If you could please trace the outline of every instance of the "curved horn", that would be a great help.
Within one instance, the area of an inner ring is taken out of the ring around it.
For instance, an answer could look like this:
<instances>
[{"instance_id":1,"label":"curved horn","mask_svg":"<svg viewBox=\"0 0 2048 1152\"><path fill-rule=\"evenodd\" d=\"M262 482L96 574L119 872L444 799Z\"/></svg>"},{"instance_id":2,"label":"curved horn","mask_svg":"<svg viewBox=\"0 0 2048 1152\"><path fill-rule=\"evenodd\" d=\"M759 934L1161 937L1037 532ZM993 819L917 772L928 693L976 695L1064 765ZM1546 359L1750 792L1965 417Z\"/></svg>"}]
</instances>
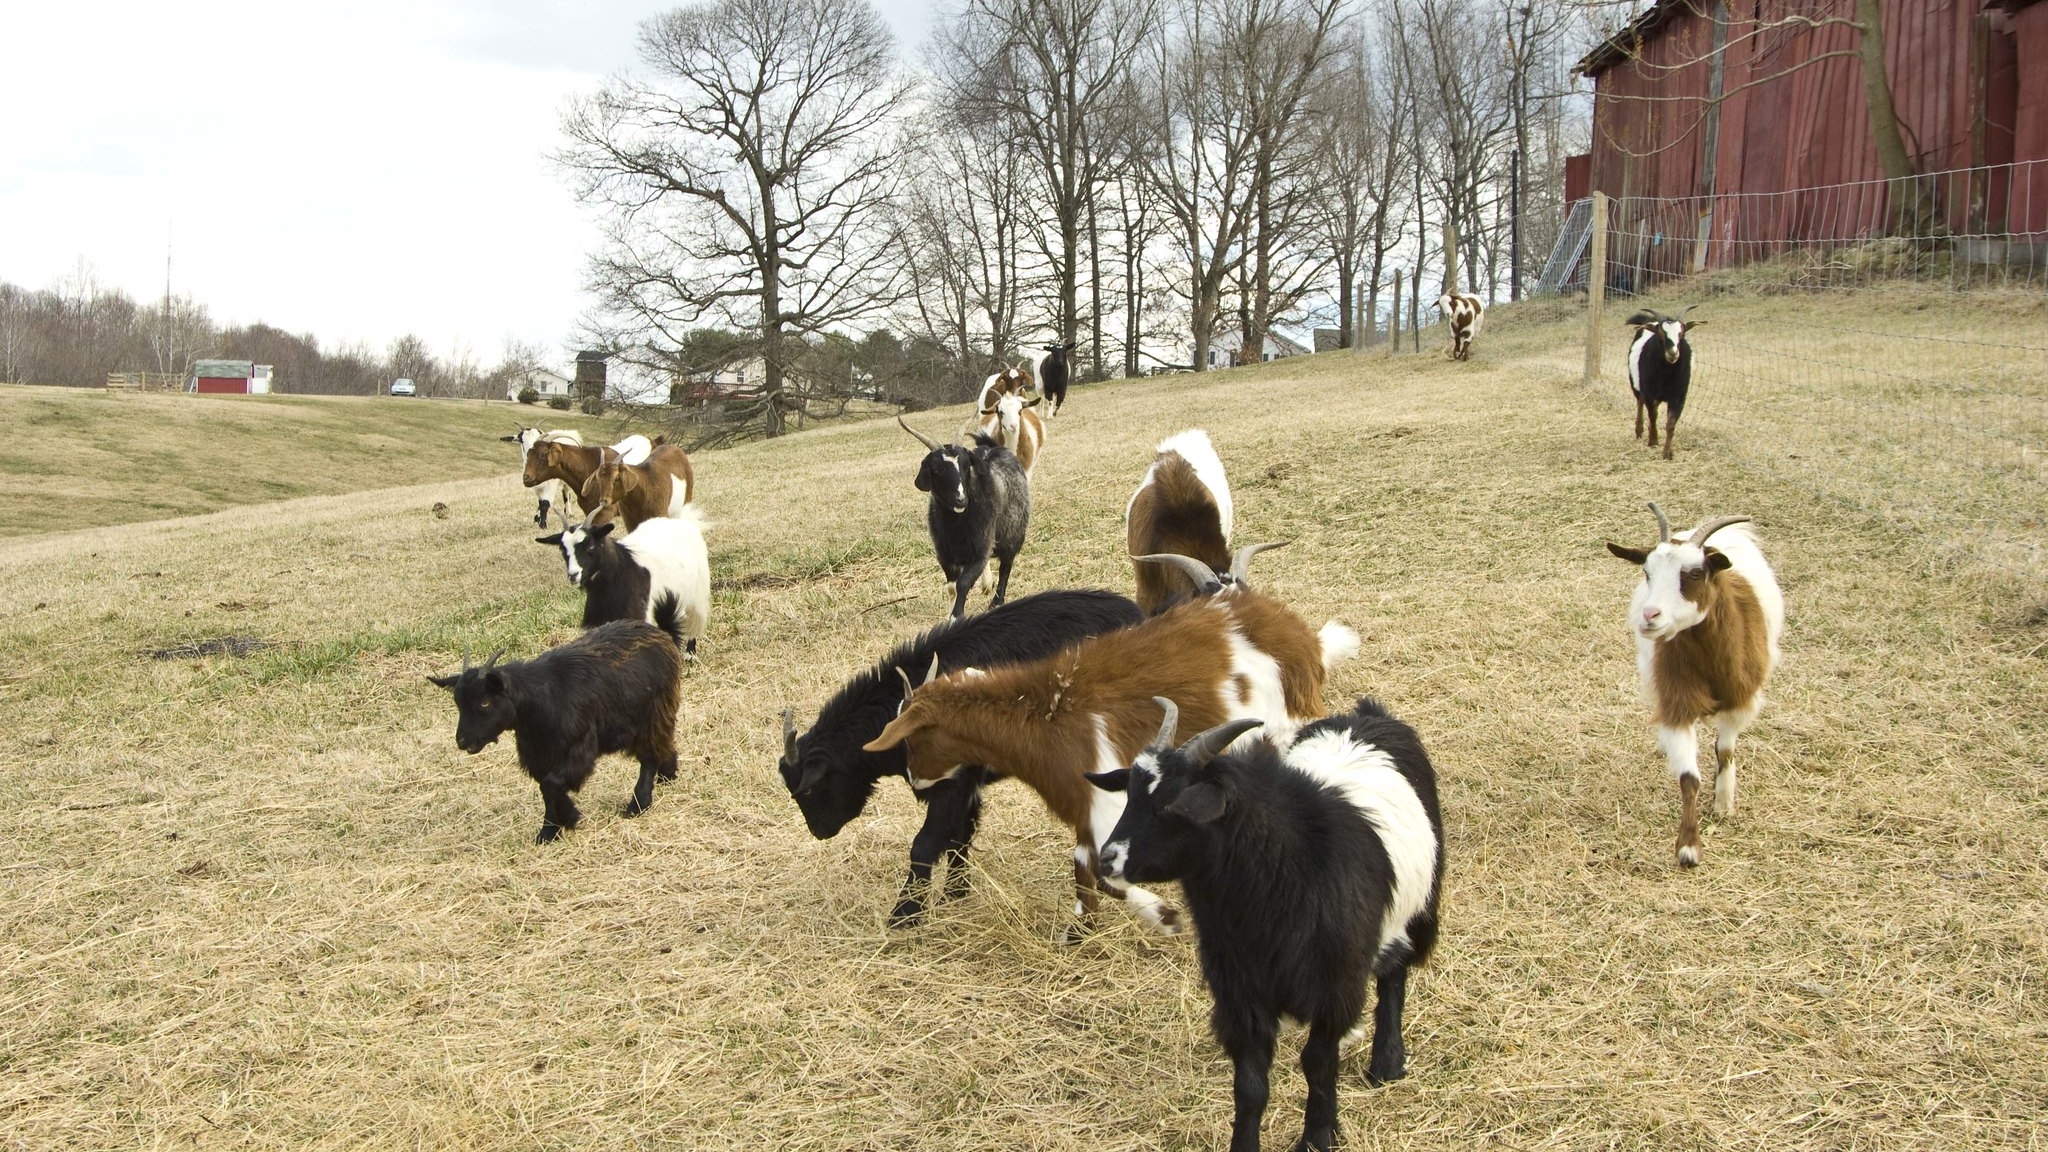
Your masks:
<instances>
[{"instance_id":1,"label":"curved horn","mask_svg":"<svg viewBox=\"0 0 2048 1152\"><path fill-rule=\"evenodd\" d=\"M907 673L901 666L896 666L895 670L904 685L904 696L903 705L899 707L899 716L903 707L908 705L909 701L915 690L915 686L911 682Z\"/></svg>"},{"instance_id":2,"label":"curved horn","mask_svg":"<svg viewBox=\"0 0 2048 1152\"><path fill-rule=\"evenodd\" d=\"M1684 306L1674 319L1682 322L1690 311L1697 307L1697 303Z\"/></svg>"},{"instance_id":3,"label":"curved horn","mask_svg":"<svg viewBox=\"0 0 2048 1152\"><path fill-rule=\"evenodd\" d=\"M1158 735L1151 745L1156 748L1171 748L1178 724L1179 711L1175 702L1168 698L1156 696L1152 700L1160 706L1163 712L1163 719Z\"/></svg>"},{"instance_id":4,"label":"curved horn","mask_svg":"<svg viewBox=\"0 0 2048 1152\"><path fill-rule=\"evenodd\" d=\"M1264 721L1256 719L1241 719L1231 721L1201 733L1180 747L1178 755L1187 758L1191 767L1199 768L1205 765L1242 734L1263 725Z\"/></svg>"},{"instance_id":5,"label":"curved horn","mask_svg":"<svg viewBox=\"0 0 2048 1152\"><path fill-rule=\"evenodd\" d=\"M793 717L793 708L785 708L782 714L784 734L785 757L793 761L797 755L797 731Z\"/></svg>"},{"instance_id":6,"label":"curved horn","mask_svg":"<svg viewBox=\"0 0 2048 1152\"><path fill-rule=\"evenodd\" d=\"M1177 569L1190 578L1203 594L1209 594L1221 589L1222 583L1213 569L1197 560L1178 554L1153 554L1132 557L1136 561L1163 564Z\"/></svg>"},{"instance_id":7,"label":"curved horn","mask_svg":"<svg viewBox=\"0 0 2048 1152\"><path fill-rule=\"evenodd\" d=\"M931 451L937 451L941 448L939 444L924 434L912 428L898 415L896 419L900 426L919 440Z\"/></svg>"},{"instance_id":8,"label":"curved horn","mask_svg":"<svg viewBox=\"0 0 2048 1152\"><path fill-rule=\"evenodd\" d=\"M1292 541L1283 541L1248 545L1240 548L1234 553L1230 574L1234 582L1244 583L1250 560L1258 554L1267 551L1284 547Z\"/></svg>"},{"instance_id":9,"label":"curved horn","mask_svg":"<svg viewBox=\"0 0 2048 1152\"><path fill-rule=\"evenodd\" d=\"M1660 543L1670 542L1671 537L1670 525L1666 516L1655 502L1651 502L1646 505L1655 517L1658 525Z\"/></svg>"},{"instance_id":10,"label":"curved horn","mask_svg":"<svg viewBox=\"0 0 2048 1152\"><path fill-rule=\"evenodd\" d=\"M1723 516L1706 521L1689 535L1687 543L1692 546L1703 547L1710 536L1721 529L1736 524L1751 522L1751 518L1746 516Z\"/></svg>"},{"instance_id":11,"label":"curved horn","mask_svg":"<svg viewBox=\"0 0 2048 1152\"><path fill-rule=\"evenodd\" d=\"M463 651L463 656L462 671L467 673L471 668L471 649L466 641Z\"/></svg>"},{"instance_id":12,"label":"curved horn","mask_svg":"<svg viewBox=\"0 0 2048 1152\"><path fill-rule=\"evenodd\" d=\"M923 682L927 684L938 677L940 670L940 658L935 652L925 678Z\"/></svg>"},{"instance_id":13,"label":"curved horn","mask_svg":"<svg viewBox=\"0 0 2048 1152\"><path fill-rule=\"evenodd\" d=\"M482 670L486 672L490 671L505 652L505 648L500 648L490 656L482 667Z\"/></svg>"}]
</instances>

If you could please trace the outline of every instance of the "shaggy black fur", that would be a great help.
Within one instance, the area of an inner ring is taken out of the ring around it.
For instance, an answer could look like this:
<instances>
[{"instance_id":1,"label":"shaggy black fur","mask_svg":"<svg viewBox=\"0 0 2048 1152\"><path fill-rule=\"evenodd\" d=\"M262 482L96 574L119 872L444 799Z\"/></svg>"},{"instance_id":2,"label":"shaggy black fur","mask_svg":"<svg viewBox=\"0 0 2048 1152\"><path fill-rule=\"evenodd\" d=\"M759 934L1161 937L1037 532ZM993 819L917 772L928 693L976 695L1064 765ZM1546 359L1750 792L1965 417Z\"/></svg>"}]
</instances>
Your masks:
<instances>
[{"instance_id":1,"label":"shaggy black fur","mask_svg":"<svg viewBox=\"0 0 2048 1152\"><path fill-rule=\"evenodd\" d=\"M1105 590L1044 591L973 617L951 620L899 646L871 668L857 674L824 705L811 729L786 741L778 771L815 837L828 839L864 810L881 778L906 774L902 748L876 754L862 750L897 714L905 693L896 669L903 669L913 683L922 683L936 653L943 673L967 667L990 667L1045 658L1082 639L1139 623L1143 618L1133 601ZM894 925L913 923L922 915L934 865L944 854L948 867L944 895L954 897L967 890L967 855L981 812L981 789L999 775L972 765L954 777L913 793L927 808L923 826L912 841L910 869L891 919Z\"/></svg>"},{"instance_id":2,"label":"shaggy black fur","mask_svg":"<svg viewBox=\"0 0 2048 1152\"><path fill-rule=\"evenodd\" d=\"M944 445L926 454L914 483L919 490L929 493L928 526L938 561L956 593L951 615L964 616L966 598L979 580L992 554L999 563L999 575L991 607L1003 605L1012 564L1024 543L1030 512L1030 485L1015 454L978 432L970 445Z\"/></svg>"},{"instance_id":3,"label":"shaggy black fur","mask_svg":"<svg viewBox=\"0 0 2048 1152\"><path fill-rule=\"evenodd\" d=\"M593 773L598 756L625 751L639 758L640 776L624 814L633 817L652 805L654 780L672 781L676 775L674 730L680 693L681 639L673 610L659 614L658 627L639 620L608 622L530 660L497 665L495 656L482 667L428 679L453 693L459 712L456 742L467 754L476 755L506 731L514 731L520 764L539 786L545 814L535 842L547 843L577 825L581 815L570 794L579 790Z\"/></svg>"},{"instance_id":4,"label":"shaggy black fur","mask_svg":"<svg viewBox=\"0 0 2048 1152\"><path fill-rule=\"evenodd\" d=\"M1371 700L1361 699L1354 710L1302 728L1296 742L1336 728L1386 752L1420 799L1437 839L1436 865L1426 908L1405 925L1410 947L1382 948L1382 924L1398 878L1380 834L1355 805L1310 775L1288 765L1269 742L1254 741L1251 751L1200 762L1181 750L1156 749L1158 786L1129 787L1130 769L1090 777L1101 787L1128 792L1126 811L1106 845L1104 862L1133 884L1179 880L1197 927L1198 955L1214 1000L1212 1030L1235 1064L1233 1152L1257 1152L1277 1028L1282 1013L1311 1025L1300 1059L1309 1090L1301 1148L1329 1149L1335 1136L1338 1045L1362 1014L1368 978L1377 978L1377 1002L1369 1078L1379 1084L1406 1074L1401 1028L1407 968L1426 959L1437 939L1437 895L1443 867L1442 828L1432 767L1416 733ZM1242 732L1257 722L1235 721L1218 732Z\"/></svg>"},{"instance_id":5,"label":"shaggy black fur","mask_svg":"<svg viewBox=\"0 0 2048 1152\"><path fill-rule=\"evenodd\" d=\"M1039 366L1039 389L1052 413L1056 415L1066 396L1071 374L1070 355L1075 346L1071 343L1044 346L1046 354Z\"/></svg>"}]
</instances>

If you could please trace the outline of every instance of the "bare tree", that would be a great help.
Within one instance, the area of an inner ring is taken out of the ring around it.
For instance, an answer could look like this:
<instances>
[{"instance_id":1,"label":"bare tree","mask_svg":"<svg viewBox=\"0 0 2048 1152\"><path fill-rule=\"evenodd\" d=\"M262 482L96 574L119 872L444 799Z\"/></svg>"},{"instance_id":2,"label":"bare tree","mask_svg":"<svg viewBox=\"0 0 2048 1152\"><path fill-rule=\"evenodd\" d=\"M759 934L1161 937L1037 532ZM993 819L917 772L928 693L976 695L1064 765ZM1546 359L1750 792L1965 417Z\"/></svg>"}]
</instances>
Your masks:
<instances>
[{"instance_id":1,"label":"bare tree","mask_svg":"<svg viewBox=\"0 0 2048 1152\"><path fill-rule=\"evenodd\" d=\"M10 284L0 283L0 382L24 383L30 354L30 341L34 332L31 293Z\"/></svg>"},{"instance_id":2,"label":"bare tree","mask_svg":"<svg viewBox=\"0 0 2048 1152\"><path fill-rule=\"evenodd\" d=\"M1377 321L1379 291L1388 254L1398 246L1403 222L1397 212L1406 197L1404 186L1412 153L1401 138L1413 116L1406 95L1404 70L1386 63L1361 30L1347 40L1325 90L1317 183L1324 189L1330 209L1324 218L1324 238L1337 275L1340 345L1347 348L1371 336L1353 331L1360 304L1353 296L1361 277L1367 287L1363 310L1369 327Z\"/></svg>"},{"instance_id":3,"label":"bare tree","mask_svg":"<svg viewBox=\"0 0 2048 1152\"><path fill-rule=\"evenodd\" d=\"M710 321L756 332L767 377L756 415L770 437L784 430L785 375L797 358L802 341L889 307L898 298L897 263L888 243L887 214L897 183L893 121L909 90L893 68L894 38L867 0L711 0L652 18L641 26L639 49L646 76L621 78L573 107L563 126L572 143L558 158L574 174L580 197L603 210L607 246L592 259L588 282L601 303L596 329L621 359L661 373L675 371L675 351L688 329Z\"/></svg>"}]
</instances>

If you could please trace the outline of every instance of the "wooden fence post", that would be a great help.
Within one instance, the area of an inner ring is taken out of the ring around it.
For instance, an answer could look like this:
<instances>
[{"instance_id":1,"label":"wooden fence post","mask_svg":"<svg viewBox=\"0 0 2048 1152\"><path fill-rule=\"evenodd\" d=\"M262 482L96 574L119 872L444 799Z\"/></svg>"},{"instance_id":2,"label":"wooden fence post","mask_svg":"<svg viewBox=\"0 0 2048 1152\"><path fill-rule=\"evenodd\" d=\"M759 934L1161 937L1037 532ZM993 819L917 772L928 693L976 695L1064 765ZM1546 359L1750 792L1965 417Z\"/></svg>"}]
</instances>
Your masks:
<instances>
[{"instance_id":1,"label":"wooden fence post","mask_svg":"<svg viewBox=\"0 0 2048 1152\"><path fill-rule=\"evenodd\" d=\"M1393 306L1390 321L1390 340L1387 347L1387 355L1392 356L1398 354L1401 339L1402 321L1402 270L1396 268L1393 283Z\"/></svg>"},{"instance_id":2,"label":"wooden fence post","mask_svg":"<svg viewBox=\"0 0 2048 1152\"><path fill-rule=\"evenodd\" d=\"M1592 194L1590 232L1591 244L1587 268L1588 300L1583 382L1589 386L1598 385L1601 373L1602 319L1604 301L1608 243L1608 196L1595 190Z\"/></svg>"}]
</instances>

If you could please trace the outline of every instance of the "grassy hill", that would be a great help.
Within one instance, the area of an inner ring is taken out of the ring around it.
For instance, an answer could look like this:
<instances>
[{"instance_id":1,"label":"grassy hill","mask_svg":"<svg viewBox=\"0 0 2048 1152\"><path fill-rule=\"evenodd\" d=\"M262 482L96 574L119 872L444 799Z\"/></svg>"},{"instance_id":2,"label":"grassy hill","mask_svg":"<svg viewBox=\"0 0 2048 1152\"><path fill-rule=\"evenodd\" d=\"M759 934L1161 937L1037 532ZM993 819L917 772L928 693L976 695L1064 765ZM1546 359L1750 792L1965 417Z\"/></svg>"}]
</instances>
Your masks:
<instances>
[{"instance_id":1,"label":"grassy hill","mask_svg":"<svg viewBox=\"0 0 2048 1152\"><path fill-rule=\"evenodd\" d=\"M582 795L584 827L549 849L531 845L540 802L506 744L462 756L448 698L422 678L501 645L524 657L573 635L579 601L533 533L493 427L507 410L477 408L475 476L12 541L0 548L0 645L0 798L16 819L0 851L0 1137L7 1146L1124 1150L1217 1148L1229 1127L1230 1070L1206 1031L1207 998L1189 940L1149 937L1117 908L1077 947L1051 944L1069 903L1069 836L1015 783L991 791L972 894L908 932L884 927L920 813L904 787L885 781L868 813L829 842L811 839L775 774L782 706L807 718L845 676L947 610L911 483L919 448L890 422L852 423L698 459L717 587L712 633L684 686L682 775L640 819L621 818L631 766L608 760ZM2030 1145L2048 1089L2048 1013L2035 987L2048 957L2048 618L2040 594L1746 464L1708 421L1665 463L1630 440L1627 413L1579 384L1571 309L1545 305L1494 316L1472 362L1327 356L1208 376L1078 389L1051 428L1013 591L1131 584L1119 517L1158 439L1185 426L1210 429L1235 487L1239 538L1296 541L1256 562L1254 579L1314 624L1333 616L1360 629L1365 650L1333 676L1326 702L1372 693L1421 730L1441 773L1449 858L1438 960L1410 984L1408 1081L1370 1091L1355 1057L1340 1080L1347 1148L2012 1148ZM1646 498L1688 523L1715 512L1751 514L1788 593L1787 660L1744 747L1741 814L1712 822L1698 872L1671 866L1677 800L1636 697L1624 610L1635 577L1601 542L1652 538ZM1299 1130L1298 1032L1282 1036L1266 1139L1285 1148ZM233 636L270 645L245 657L151 655ZM388 449L387 482L418 475L417 443ZM249 451L269 457L304 439L250 433ZM938 433L965 414L912 417Z\"/></svg>"},{"instance_id":2,"label":"grassy hill","mask_svg":"<svg viewBox=\"0 0 2048 1152\"><path fill-rule=\"evenodd\" d=\"M345 397L149 394L0 385L0 422L17 431L0 450L0 537L194 515L233 506L390 487L396 484L497 475L516 468L516 450L495 439L510 432L514 421L612 434L621 423L517 404Z\"/></svg>"}]
</instances>

